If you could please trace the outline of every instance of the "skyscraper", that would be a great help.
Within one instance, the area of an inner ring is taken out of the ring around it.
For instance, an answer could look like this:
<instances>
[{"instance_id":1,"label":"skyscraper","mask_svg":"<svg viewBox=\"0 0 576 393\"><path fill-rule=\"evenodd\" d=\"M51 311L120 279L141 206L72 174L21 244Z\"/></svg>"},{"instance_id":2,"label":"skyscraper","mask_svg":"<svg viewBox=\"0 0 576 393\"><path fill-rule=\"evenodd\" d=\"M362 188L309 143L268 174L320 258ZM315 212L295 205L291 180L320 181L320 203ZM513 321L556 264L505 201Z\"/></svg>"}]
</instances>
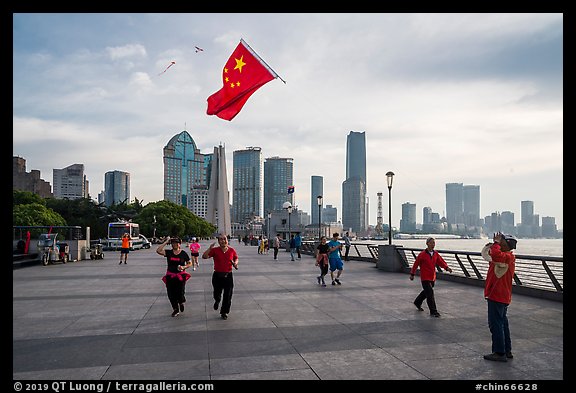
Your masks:
<instances>
[{"instance_id":1,"label":"skyscraper","mask_svg":"<svg viewBox=\"0 0 576 393\"><path fill-rule=\"evenodd\" d=\"M225 152L224 146L215 146L211 166L211 173L210 182L207 205L206 220L216 226L217 230L220 234L231 235L231 223L229 199L229 191L227 183L227 176Z\"/></svg>"},{"instance_id":2,"label":"skyscraper","mask_svg":"<svg viewBox=\"0 0 576 393\"><path fill-rule=\"evenodd\" d=\"M104 186L105 184L104 197L104 202L106 206L111 206L115 204L119 204L123 202L130 203L130 173L116 170L114 171L105 172Z\"/></svg>"},{"instance_id":3,"label":"skyscraper","mask_svg":"<svg viewBox=\"0 0 576 393\"><path fill-rule=\"evenodd\" d=\"M244 222L254 216L262 217L263 201L263 161L262 152L260 147L248 147L244 150L233 151L233 221L240 223Z\"/></svg>"},{"instance_id":4,"label":"skyscraper","mask_svg":"<svg viewBox=\"0 0 576 393\"><path fill-rule=\"evenodd\" d=\"M363 232L366 228L366 190L367 186L366 179L366 151L365 132L357 132L351 131L347 137L346 158L346 179L342 185L342 223L344 231L350 228L355 232Z\"/></svg>"},{"instance_id":5,"label":"skyscraper","mask_svg":"<svg viewBox=\"0 0 576 393\"><path fill-rule=\"evenodd\" d=\"M53 169L53 190L54 198L59 199L71 199L69 200L84 198L89 198L89 184L84 173L84 164L74 164L62 169Z\"/></svg>"},{"instance_id":6,"label":"skyscraper","mask_svg":"<svg viewBox=\"0 0 576 393\"><path fill-rule=\"evenodd\" d=\"M314 175L311 178L311 190L310 201L311 223L317 224L319 220L319 210L317 196L323 196L323 177ZM322 206L319 208L322 209Z\"/></svg>"},{"instance_id":7,"label":"skyscraper","mask_svg":"<svg viewBox=\"0 0 576 393\"><path fill-rule=\"evenodd\" d=\"M464 217L463 187L463 183L446 183L446 219L449 224L464 224Z\"/></svg>"},{"instance_id":8,"label":"skyscraper","mask_svg":"<svg viewBox=\"0 0 576 393\"><path fill-rule=\"evenodd\" d=\"M400 221L400 231L405 232L412 233L416 231L416 204L408 202L402 204L402 217Z\"/></svg>"},{"instance_id":9,"label":"skyscraper","mask_svg":"<svg viewBox=\"0 0 576 393\"><path fill-rule=\"evenodd\" d=\"M463 185L463 212L464 224L468 226L480 226L480 185Z\"/></svg>"},{"instance_id":10,"label":"skyscraper","mask_svg":"<svg viewBox=\"0 0 576 393\"><path fill-rule=\"evenodd\" d=\"M293 193L288 194L288 187L293 185L293 158L283 158L276 156L275 157L266 158L264 165L264 214L276 210L281 210L283 203L287 201L294 205Z\"/></svg>"},{"instance_id":11,"label":"skyscraper","mask_svg":"<svg viewBox=\"0 0 576 393\"><path fill-rule=\"evenodd\" d=\"M202 218L206 218L209 182L209 170L212 154L205 155L201 154L190 134L186 131L182 131L171 138L163 150L164 176L164 199L186 207L196 215Z\"/></svg>"}]
</instances>

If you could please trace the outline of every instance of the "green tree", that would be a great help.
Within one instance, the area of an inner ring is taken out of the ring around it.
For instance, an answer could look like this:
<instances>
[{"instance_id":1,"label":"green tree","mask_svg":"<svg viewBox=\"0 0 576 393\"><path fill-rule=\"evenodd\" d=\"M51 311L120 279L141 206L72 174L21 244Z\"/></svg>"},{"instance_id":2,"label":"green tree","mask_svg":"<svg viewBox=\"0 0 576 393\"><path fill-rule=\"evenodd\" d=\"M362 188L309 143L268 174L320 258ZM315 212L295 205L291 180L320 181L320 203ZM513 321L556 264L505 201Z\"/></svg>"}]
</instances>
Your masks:
<instances>
[{"instance_id":1,"label":"green tree","mask_svg":"<svg viewBox=\"0 0 576 393\"><path fill-rule=\"evenodd\" d=\"M13 207L13 226L64 226L68 225L65 219L59 214L53 210L39 203L31 203L27 204L20 204Z\"/></svg>"},{"instance_id":2,"label":"green tree","mask_svg":"<svg viewBox=\"0 0 576 393\"><path fill-rule=\"evenodd\" d=\"M194 235L200 237L206 237L210 236L216 231L216 227L205 220L195 215L185 207L181 206L169 201L162 200L157 202L152 202L143 207L138 215L134 217L133 221L140 224L140 232L148 236L153 236L155 226L156 230L155 233L157 237L166 236L166 235L183 237L189 235ZM157 220L154 225L154 218Z\"/></svg>"},{"instance_id":3,"label":"green tree","mask_svg":"<svg viewBox=\"0 0 576 393\"><path fill-rule=\"evenodd\" d=\"M58 199L50 198L46 200L47 206L51 208L65 218L69 225L74 226L79 226L83 228L91 227L91 238L102 238L107 236L107 227L109 220L105 217L106 209L103 209L92 200L88 198L81 198L72 200L64 199Z\"/></svg>"},{"instance_id":4,"label":"green tree","mask_svg":"<svg viewBox=\"0 0 576 393\"><path fill-rule=\"evenodd\" d=\"M13 206L24 204L39 203L37 204L46 205L46 203L44 199L38 195L28 191L13 190Z\"/></svg>"}]
</instances>

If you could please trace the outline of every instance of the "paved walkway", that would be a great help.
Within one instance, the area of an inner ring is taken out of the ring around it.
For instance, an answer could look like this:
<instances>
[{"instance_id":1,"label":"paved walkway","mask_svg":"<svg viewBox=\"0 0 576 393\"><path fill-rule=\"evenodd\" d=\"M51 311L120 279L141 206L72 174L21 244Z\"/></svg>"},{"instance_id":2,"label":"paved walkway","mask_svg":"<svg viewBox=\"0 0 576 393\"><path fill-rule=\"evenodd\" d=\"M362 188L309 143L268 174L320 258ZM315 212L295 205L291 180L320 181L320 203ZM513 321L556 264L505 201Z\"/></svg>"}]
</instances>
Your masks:
<instances>
[{"instance_id":1,"label":"paved walkway","mask_svg":"<svg viewBox=\"0 0 576 393\"><path fill-rule=\"evenodd\" d=\"M410 282L405 274L379 271L371 262L346 262L341 286L319 287L316 281L317 271L312 257L303 255L302 261L290 262L289 253L281 251L277 262L271 255L258 255L255 248L232 241L240 256L240 269L234 272L235 285L231 314L223 321L212 307L211 261L200 260L200 268L187 283L187 300L185 312L173 318L161 277L165 270L165 261L151 249L130 252L128 265L118 265L119 253L107 251L103 260L30 267L13 270L13 380L232 380L236 379L299 380L480 380L493 381L563 380L563 303L517 295L508 310L515 358L507 363L488 362L481 355L490 352L491 343L482 288L444 281L437 282L435 292L441 319L430 318L427 311L419 312L411 303L421 289L419 281Z\"/></svg>"}]
</instances>

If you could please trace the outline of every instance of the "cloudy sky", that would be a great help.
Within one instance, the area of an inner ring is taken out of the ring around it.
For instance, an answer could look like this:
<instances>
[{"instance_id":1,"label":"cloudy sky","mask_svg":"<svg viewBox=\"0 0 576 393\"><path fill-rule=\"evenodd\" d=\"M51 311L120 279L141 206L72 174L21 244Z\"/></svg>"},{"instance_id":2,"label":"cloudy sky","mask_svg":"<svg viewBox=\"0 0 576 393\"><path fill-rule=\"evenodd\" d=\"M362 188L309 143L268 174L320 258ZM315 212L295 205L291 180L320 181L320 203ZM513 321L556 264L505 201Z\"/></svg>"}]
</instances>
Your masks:
<instances>
[{"instance_id":1,"label":"cloudy sky","mask_svg":"<svg viewBox=\"0 0 576 393\"><path fill-rule=\"evenodd\" d=\"M385 172L395 172L392 194L392 224L398 227L403 202L416 203L417 222L422 223L422 207L445 215L445 183L455 182L480 186L481 218L494 212L512 211L519 223L521 200L533 200L536 214L555 217L557 226L563 229L563 15L537 13L337 14L174 14L86 13L44 14L13 14L13 154L27 159L27 171L39 169L43 179L52 183L52 170L83 163L93 199L103 190L104 172L115 170L131 173L131 195L146 203L163 199L163 173L162 150L172 136L187 129L202 153L211 153L220 142L226 146L229 186L231 190L232 152L250 146L261 146L264 157L280 156L294 158L295 198L300 209L310 212L310 176L324 176L324 202L337 207L341 218L341 189L345 176L346 138L350 131L367 132L367 189L370 202L369 223L376 224L378 192L384 192L384 222L388 222L388 195ZM242 37L281 77L266 84L251 97L237 117L230 122L206 114L208 96L220 89L222 68ZM176 63L162 74L172 60ZM195 45L205 50L196 54Z\"/></svg>"}]
</instances>

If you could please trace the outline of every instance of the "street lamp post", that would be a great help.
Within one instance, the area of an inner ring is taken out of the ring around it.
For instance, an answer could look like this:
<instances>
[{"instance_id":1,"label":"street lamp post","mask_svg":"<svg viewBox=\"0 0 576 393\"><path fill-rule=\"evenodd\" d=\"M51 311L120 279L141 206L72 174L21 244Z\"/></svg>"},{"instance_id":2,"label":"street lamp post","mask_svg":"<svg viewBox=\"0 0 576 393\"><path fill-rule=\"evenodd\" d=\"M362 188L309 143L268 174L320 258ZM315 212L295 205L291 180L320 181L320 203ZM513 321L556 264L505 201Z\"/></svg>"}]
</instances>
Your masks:
<instances>
[{"instance_id":1,"label":"street lamp post","mask_svg":"<svg viewBox=\"0 0 576 393\"><path fill-rule=\"evenodd\" d=\"M153 227L153 239L154 239L157 237L155 236L156 232L156 217L154 214L153 219L154 219L153 224L154 224Z\"/></svg>"},{"instance_id":2,"label":"street lamp post","mask_svg":"<svg viewBox=\"0 0 576 393\"><path fill-rule=\"evenodd\" d=\"M389 192L389 241L389 245L393 244L392 243L392 235L391 214L391 192L393 180L394 172L390 171L386 173L387 181L387 185Z\"/></svg>"},{"instance_id":3,"label":"street lamp post","mask_svg":"<svg viewBox=\"0 0 576 393\"><path fill-rule=\"evenodd\" d=\"M290 220L293 207L291 203L287 201L283 203L283 209L286 209L288 213L288 227L289 231L288 236L288 244L289 244L291 236L291 229Z\"/></svg>"},{"instance_id":4,"label":"street lamp post","mask_svg":"<svg viewBox=\"0 0 576 393\"><path fill-rule=\"evenodd\" d=\"M318 209L318 217L319 215L318 221L319 227L318 231L319 235L319 241L320 243L321 235L321 212L323 197L324 196L320 195L318 197L317 195Z\"/></svg>"},{"instance_id":5,"label":"street lamp post","mask_svg":"<svg viewBox=\"0 0 576 393\"><path fill-rule=\"evenodd\" d=\"M267 216L268 218L268 240L270 243L271 229L270 227L271 223L271 213L269 212Z\"/></svg>"}]
</instances>

